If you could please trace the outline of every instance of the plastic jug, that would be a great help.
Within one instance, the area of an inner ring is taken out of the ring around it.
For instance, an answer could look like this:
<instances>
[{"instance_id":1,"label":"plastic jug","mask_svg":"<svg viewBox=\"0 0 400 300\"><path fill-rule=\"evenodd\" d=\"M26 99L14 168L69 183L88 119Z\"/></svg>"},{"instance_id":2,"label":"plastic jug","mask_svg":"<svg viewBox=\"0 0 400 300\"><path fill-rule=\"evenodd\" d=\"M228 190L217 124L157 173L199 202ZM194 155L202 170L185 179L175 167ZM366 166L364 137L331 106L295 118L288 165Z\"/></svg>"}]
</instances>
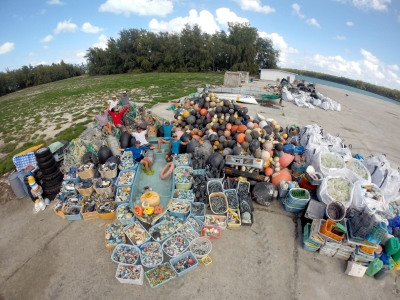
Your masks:
<instances>
[{"instance_id":1,"label":"plastic jug","mask_svg":"<svg viewBox=\"0 0 400 300\"><path fill-rule=\"evenodd\" d=\"M376 258L368 265L368 269L367 269L365 274L368 276L372 277L373 276L382 269L383 265L383 263L380 259Z\"/></svg>"},{"instance_id":2,"label":"plastic jug","mask_svg":"<svg viewBox=\"0 0 400 300\"><path fill-rule=\"evenodd\" d=\"M400 250L400 246L399 239L395 237L391 237L385 244L385 251L388 255L392 255L396 253Z\"/></svg>"}]
</instances>

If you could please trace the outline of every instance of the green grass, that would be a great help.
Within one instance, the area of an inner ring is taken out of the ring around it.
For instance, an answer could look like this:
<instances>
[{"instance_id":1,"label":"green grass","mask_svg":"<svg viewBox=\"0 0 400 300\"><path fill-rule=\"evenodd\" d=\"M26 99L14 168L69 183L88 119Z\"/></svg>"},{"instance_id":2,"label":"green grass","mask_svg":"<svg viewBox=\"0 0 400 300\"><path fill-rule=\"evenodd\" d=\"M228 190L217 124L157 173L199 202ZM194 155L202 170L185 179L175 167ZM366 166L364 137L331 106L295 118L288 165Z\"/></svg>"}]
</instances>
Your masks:
<instances>
[{"instance_id":1,"label":"green grass","mask_svg":"<svg viewBox=\"0 0 400 300\"><path fill-rule=\"evenodd\" d=\"M16 143L7 143L0 151L3 153L9 153L13 151L13 149L14 151L17 145Z\"/></svg>"},{"instance_id":2,"label":"green grass","mask_svg":"<svg viewBox=\"0 0 400 300\"><path fill-rule=\"evenodd\" d=\"M87 112L96 113L104 107L103 95L111 96L114 92L125 90L129 91L136 88L141 90L131 96L131 101L138 102L142 96L153 100L140 102L149 108L156 104L185 96L196 91L196 87L203 87L206 83L213 84L222 84L224 75L212 73L151 73L137 74L133 73L107 76L89 76L85 75L22 90L16 93L10 94L5 97L0 97L0 104L2 108L0 112L0 131L3 140L6 144L13 142L17 146L20 142L29 141L21 147L11 150L9 154L0 161L0 175L13 169L12 156L30 147L42 143L49 143L59 140L70 140L79 136L86 129L86 125L92 121L91 117L88 121L79 122L84 119ZM70 127L62 131L52 138L44 141L46 135L42 133L48 126L57 125L59 129L61 124L65 124L67 118L66 114L70 114L72 121ZM46 121L49 125L40 124Z\"/></svg>"}]
</instances>

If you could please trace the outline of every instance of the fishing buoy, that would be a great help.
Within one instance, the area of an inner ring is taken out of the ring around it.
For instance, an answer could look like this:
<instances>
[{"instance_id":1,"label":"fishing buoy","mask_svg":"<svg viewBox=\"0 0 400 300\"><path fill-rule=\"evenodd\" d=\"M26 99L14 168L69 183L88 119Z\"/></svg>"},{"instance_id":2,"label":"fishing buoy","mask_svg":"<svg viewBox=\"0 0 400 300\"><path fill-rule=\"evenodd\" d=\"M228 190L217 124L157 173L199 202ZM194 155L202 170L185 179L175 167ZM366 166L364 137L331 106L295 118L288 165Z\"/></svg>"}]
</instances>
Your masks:
<instances>
[{"instance_id":1,"label":"fishing buoy","mask_svg":"<svg viewBox=\"0 0 400 300\"><path fill-rule=\"evenodd\" d=\"M172 172L174 168L174 164L173 162L169 162L169 163L165 165L163 169L161 170L160 174L160 178L162 179L166 179Z\"/></svg>"}]
</instances>

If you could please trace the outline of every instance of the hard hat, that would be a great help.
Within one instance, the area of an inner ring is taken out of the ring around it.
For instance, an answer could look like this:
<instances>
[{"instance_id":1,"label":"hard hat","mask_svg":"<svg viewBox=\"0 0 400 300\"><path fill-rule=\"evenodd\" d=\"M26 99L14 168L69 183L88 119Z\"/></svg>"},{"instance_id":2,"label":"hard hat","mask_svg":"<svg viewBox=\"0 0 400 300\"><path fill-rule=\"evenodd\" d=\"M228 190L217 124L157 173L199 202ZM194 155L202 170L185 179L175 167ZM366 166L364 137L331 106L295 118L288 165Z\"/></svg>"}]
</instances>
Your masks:
<instances>
[{"instance_id":1,"label":"hard hat","mask_svg":"<svg viewBox=\"0 0 400 300\"><path fill-rule=\"evenodd\" d=\"M31 184L35 183L35 180L33 176L29 176L28 179L28 183Z\"/></svg>"}]
</instances>

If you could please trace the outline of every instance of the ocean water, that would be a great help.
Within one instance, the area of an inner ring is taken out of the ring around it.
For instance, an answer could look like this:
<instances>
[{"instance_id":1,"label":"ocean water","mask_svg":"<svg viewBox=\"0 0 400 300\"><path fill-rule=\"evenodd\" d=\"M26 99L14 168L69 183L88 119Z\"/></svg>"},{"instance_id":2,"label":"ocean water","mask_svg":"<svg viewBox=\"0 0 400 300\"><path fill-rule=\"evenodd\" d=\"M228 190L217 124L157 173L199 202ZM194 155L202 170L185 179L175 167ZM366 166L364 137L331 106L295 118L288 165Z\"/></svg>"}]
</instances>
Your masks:
<instances>
[{"instance_id":1,"label":"ocean water","mask_svg":"<svg viewBox=\"0 0 400 300\"><path fill-rule=\"evenodd\" d=\"M348 95L351 96L351 92L359 93L373 97L396 104L400 105L400 102L383 96L379 95L363 90L352 87L345 85L320 79L316 78L314 78L302 75L296 75L296 79L299 80L304 80L308 83L315 83L316 85L316 90L318 93L318 84L340 88L349 91Z\"/></svg>"}]
</instances>

